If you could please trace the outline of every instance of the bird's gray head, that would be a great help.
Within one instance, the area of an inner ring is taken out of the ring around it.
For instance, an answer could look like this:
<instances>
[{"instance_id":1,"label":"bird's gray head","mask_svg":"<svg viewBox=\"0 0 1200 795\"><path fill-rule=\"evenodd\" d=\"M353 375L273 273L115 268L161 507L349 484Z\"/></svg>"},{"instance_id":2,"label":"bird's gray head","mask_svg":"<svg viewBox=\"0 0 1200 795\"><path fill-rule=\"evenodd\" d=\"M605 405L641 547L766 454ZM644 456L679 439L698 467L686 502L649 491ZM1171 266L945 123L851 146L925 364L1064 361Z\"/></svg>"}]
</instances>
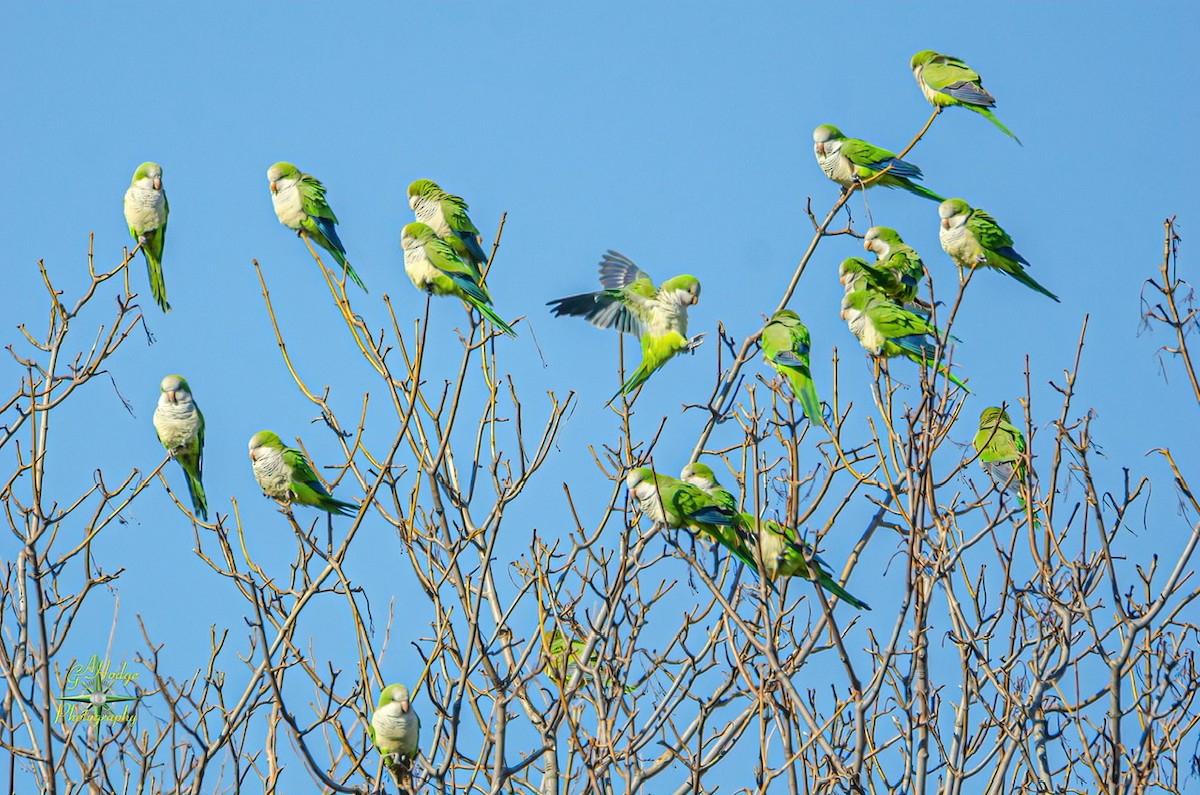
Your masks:
<instances>
[{"instance_id":1,"label":"bird's gray head","mask_svg":"<svg viewBox=\"0 0 1200 795\"><path fill-rule=\"evenodd\" d=\"M952 198L944 200L939 206L938 212L942 228L947 229L963 225L972 209L965 201L959 198Z\"/></svg>"},{"instance_id":2,"label":"bird's gray head","mask_svg":"<svg viewBox=\"0 0 1200 795\"><path fill-rule=\"evenodd\" d=\"M647 467L641 467L631 470L626 477L626 484L628 489L632 491L636 491L637 487L641 484L652 479L653 475L652 470Z\"/></svg>"},{"instance_id":3,"label":"bird's gray head","mask_svg":"<svg viewBox=\"0 0 1200 795\"><path fill-rule=\"evenodd\" d=\"M277 448L283 446L279 436L271 431L264 430L259 432L252 436L248 444L250 461L256 461L258 456L263 448Z\"/></svg>"},{"instance_id":4,"label":"bird's gray head","mask_svg":"<svg viewBox=\"0 0 1200 795\"><path fill-rule=\"evenodd\" d=\"M406 686L402 684L393 684L386 687L384 691L381 695L381 701L383 704L394 703L398 705L403 712L408 712L410 708L410 695Z\"/></svg>"},{"instance_id":5,"label":"bird's gray head","mask_svg":"<svg viewBox=\"0 0 1200 795\"><path fill-rule=\"evenodd\" d=\"M162 186L162 168L156 163L148 161L139 165L133 176L132 184L146 183L155 190L161 190Z\"/></svg>"},{"instance_id":6,"label":"bird's gray head","mask_svg":"<svg viewBox=\"0 0 1200 795\"><path fill-rule=\"evenodd\" d=\"M273 194L277 192L279 188L278 183L285 179L295 178L299 173L298 169L292 164L284 161L281 161L274 164L268 169L267 174L270 189Z\"/></svg>"},{"instance_id":7,"label":"bird's gray head","mask_svg":"<svg viewBox=\"0 0 1200 795\"><path fill-rule=\"evenodd\" d=\"M161 380L160 387L162 396L166 398L168 402L172 403L187 402L191 400L190 388L186 380L181 375L168 375Z\"/></svg>"}]
</instances>

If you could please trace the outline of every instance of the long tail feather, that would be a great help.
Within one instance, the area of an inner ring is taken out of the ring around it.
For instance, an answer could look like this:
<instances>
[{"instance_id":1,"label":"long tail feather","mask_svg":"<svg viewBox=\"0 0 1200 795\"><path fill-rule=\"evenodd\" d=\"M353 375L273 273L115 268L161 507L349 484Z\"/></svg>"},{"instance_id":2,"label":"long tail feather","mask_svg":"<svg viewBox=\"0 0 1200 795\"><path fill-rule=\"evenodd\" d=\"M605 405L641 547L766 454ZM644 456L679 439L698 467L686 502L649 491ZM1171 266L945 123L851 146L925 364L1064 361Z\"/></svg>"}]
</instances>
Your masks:
<instances>
[{"instance_id":1,"label":"long tail feather","mask_svg":"<svg viewBox=\"0 0 1200 795\"><path fill-rule=\"evenodd\" d=\"M1023 270L1005 270L1006 273L1024 285L1056 301L1061 303L1059 298L1054 294L1041 285Z\"/></svg>"},{"instance_id":2,"label":"long tail feather","mask_svg":"<svg viewBox=\"0 0 1200 795\"><path fill-rule=\"evenodd\" d=\"M171 308L168 302L164 275L160 259L151 253L148 247L149 240L146 245L142 246L146 261L152 297L161 309L165 312L169 312Z\"/></svg>"},{"instance_id":3,"label":"long tail feather","mask_svg":"<svg viewBox=\"0 0 1200 795\"><path fill-rule=\"evenodd\" d=\"M859 610L871 610L871 607L865 602L855 597L847 591L829 575L823 574L817 581L823 588Z\"/></svg>"},{"instance_id":4,"label":"long tail feather","mask_svg":"<svg viewBox=\"0 0 1200 795\"><path fill-rule=\"evenodd\" d=\"M1023 146L1019 138L1001 122L989 108L970 105L964 106L977 112L985 117L999 129L1019 144Z\"/></svg>"}]
</instances>

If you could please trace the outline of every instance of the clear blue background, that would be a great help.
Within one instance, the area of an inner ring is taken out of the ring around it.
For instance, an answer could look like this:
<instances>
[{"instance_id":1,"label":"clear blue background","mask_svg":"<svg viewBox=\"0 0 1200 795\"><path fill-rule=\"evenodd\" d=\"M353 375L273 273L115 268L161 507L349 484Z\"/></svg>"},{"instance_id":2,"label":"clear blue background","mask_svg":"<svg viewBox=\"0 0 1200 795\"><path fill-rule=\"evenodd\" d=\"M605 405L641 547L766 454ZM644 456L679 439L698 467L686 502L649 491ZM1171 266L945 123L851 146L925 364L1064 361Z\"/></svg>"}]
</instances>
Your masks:
<instances>
[{"instance_id":1,"label":"clear blue background","mask_svg":"<svg viewBox=\"0 0 1200 795\"><path fill-rule=\"evenodd\" d=\"M44 291L34 263L43 258L56 284L74 298L86 281L87 235L94 232L98 265L112 267L130 242L121 211L122 194L141 160L160 162L172 209L163 265L173 311L164 317L149 299L141 257L130 268L156 344L137 331L108 367L134 411L127 414L106 379L98 379L55 420L51 490L65 502L102 466L110 481L134 468L149 472L163 457L150 422L162 375L185 373L208 420L205 479L212 509L225 513L236 496L256 554L282 571L295 541L251 477L245 441L262 427L303 439L320 464L337 461L337 449L289 378L272 337L251 258L262 264L297 367L313 387L332 383L331 404L351 426L365 390L374 388L304 247L272 213L264 171L286 159L325 182L349 255L372 292L351 297L374 329L388 322L380 296L390 295L404 323L423 313L424 301L405 276L397 237L409 219L405 186L424 176L465 197L489 242L504 211L509 219L489 283L502 316L529 318L498 349L535 418L545 415L543 392L577 390L580 400L549 467L530 487L544 507L524 515L546 533L571 524L559 483L571 481L577 498L604 500L610 489L583 449L616 438L616 420L600 407L616 387L616 334L547 315L546 300L595 288L596 262L606 247L623 251L657 279L688 271L704 282L691 331L710 333L698 355L673 362L652 380L637 403L636 429L646 436L671 415L657 459L685 461L704 418L678 406L706 398L715 375L718 319L740 340L772 310L811 234L804 203L823 215L838 193L812 160L811 130L826 121L886 148L902 148L930 113L907 68L912 52L926 48L958 54L980 72L1021 148L976 114L949 110L911 154L932 189L988 209L1013 236L1037 279L1064 299L1060 306L996 273L977 275L958 321L956 359L973 390L955 441L969 443L980 408L1023 396L1025 356L1033 369L1035 424L1045 429L1059 409L1048 383L1070 366L1084 314L1092 315L1078 388L1115 490L1122 465L1161 478L1165 469L1145 451L1170 444L1193 467L1197 415L1178 367L1155 357L1167 336L1139 334L1139 289L1158 270L1164 217L1178 213L1184 238L1197 215L1196 94L1195 4L959 4L948 6L768 3L106 4L9 5L1 34L0 257L9 284L0 309L1 343L19 341L14 326L45 327ZM244 606L194 555L191 526L155 484L107 535L107 567L123 566L117 660L142 647L133 614L140 612L179 677L199 666L211 623L240 628ZM818 387L829 382L832 347L842 356L842 393L867 410L869 365L838 315L837 263L862 252L857 241L844 236L823 242L792 303L812 329ZM936 205L899 191L869 193L874 221L895 227L923 253L944 298L956 273L938 245ZM401 546L390 527L366 527L350 570L372 585L375 604L421 598L404 565L391 574L381 561ZM454 375L459 306L437 301L432 329L448 357L428 371L432 383ZM1183 541L1166 479L1152 506L1166 522L1143 549L1171 554ZM89 612L96 630L70 651L85 658L107 641L112 601ZM396 678L415 678L419 661L406 648L391 659ZM86 319L107 323L115 288L109 284ZM860 569L863 596L901 587ZM5 356L0 375L11 386L23 371ZM855 227L868 227L861 197L854 198ZM513 521L511 556L528 543ZM916 370L900 365L896 375L914 384ZM84 325L75 344L87 348L92 334ZM358 497L348 480L337 496Z\"/></svg>"}]
</instances>

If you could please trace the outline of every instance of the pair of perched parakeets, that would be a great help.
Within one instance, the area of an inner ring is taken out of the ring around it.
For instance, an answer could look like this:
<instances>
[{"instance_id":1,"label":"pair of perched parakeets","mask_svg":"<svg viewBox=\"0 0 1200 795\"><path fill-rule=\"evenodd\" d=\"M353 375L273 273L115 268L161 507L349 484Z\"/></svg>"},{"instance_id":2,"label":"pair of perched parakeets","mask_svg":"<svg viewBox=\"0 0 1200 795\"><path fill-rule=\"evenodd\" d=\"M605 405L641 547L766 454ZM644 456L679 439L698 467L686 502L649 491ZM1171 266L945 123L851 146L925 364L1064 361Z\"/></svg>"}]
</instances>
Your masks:
<instances>
[{"instance_id":1,"label":"pair of perched parakeets","mask_svg":"<svg viewBox=\"0 0 1200 795\"><path fill-rule=\"evenodd\" d=\"M159 400L154 413L153 421L159 440L183 470L194 513L202 521L208 520L208 507L202 480L205 427L204 417L195 401L189 383L180 375L169 375L162 380ZM249 440L249 454L256 480L266 495L285 502L310 506L341 515L352 515L358 510L356 505L333 498L317 476L306 456L299 450L285 446L278 435L270 431L260 431Z\"/></svg>"},{"instance_id":2,"label":"pair of perched parakeets","mask_svg":"<svg viewBox=\"0 0 1200 795\"><path fill-rule=\"evenodd\" d=\"M401 239L406 271L415 286L431 295L455 295L507 334L516 336L515 332L493 309L491 296L484 283L483 272L489 259L481 247L481 234L468 215L468 204L460 197L447 193L430 179L413 181L406 193L417 220L403 227ZM325 198L325 188L320 181L288 162L279 162L269 168L267 174L275 211L282 224L308 237L331 253L347 275L366 291L365 285L347 261L345 249L336 232L337 219Z\"/></svg>"}]
</instances>

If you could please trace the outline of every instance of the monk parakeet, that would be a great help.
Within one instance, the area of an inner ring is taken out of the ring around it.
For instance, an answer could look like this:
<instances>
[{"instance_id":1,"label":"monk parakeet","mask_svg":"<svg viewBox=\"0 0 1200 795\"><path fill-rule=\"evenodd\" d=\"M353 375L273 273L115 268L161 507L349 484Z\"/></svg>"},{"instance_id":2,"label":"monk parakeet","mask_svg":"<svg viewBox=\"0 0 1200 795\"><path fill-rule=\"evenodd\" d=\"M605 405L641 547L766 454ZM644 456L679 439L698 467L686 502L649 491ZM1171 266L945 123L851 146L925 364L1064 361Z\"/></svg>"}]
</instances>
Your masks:
<instances>
[{"instance_id":1,"label":"monk parakeet","mask_svg":"<svg viewBox=\"0 0 1200 795\"><path fill-rule=\"evenodd\" d=\"M170 311L162 266L162 256L167 228L169 209L167 198L162 185L162 169L157 163L144 162L134 172L131 183L124 196L124 214L131 236L140 243L147 265L152 297L164 312Z\"/></svg>"},{"instance_id":2,"label":"monk parakeet","mask_svg":"<svg viewBox=\"0 0 1200 795\"><path fill-rule=\"evenodd\" d=\"M410 184L407 192L409 204L416 216L416 220L428 225L434 230L438 237L448 243L462 261L482 272L488 258L481 245L482 236L467 214L468 205L462 198L445 192L433 180L421 179Z\"/></svg>"},{"instance_id":3,"label":"monk parakeet","mask_svg":"<svg viewBox=\"0 0 1200 795\"><path fill-rule=\"evenodd\" d=\"M274 208L280 222L288 228L307 234L309 238L330 253L348 276L366 292L365 285L348 261L345 248L337 233L336 227L338 220L326 200L324 185L313 176L303 173L293 164L286 162L277 162L268 169L267 175Z\"/></svg>"},{"instance_id":4,"label":"monk parakeet","mask_svg":"<svg viewBox=\"0 0 1200 795\"><path fill-rule=\"evenodd\" d=\"M776 313L764 327L760 340L764 360L788 380L809 421L815 423L822 422L821 406L812 380L810 366L810 333L794 311L784 309Z\"/></svg>"},{"instance_id":5,"label":"monk parakeet","mask_svg":"<svg viewBox=\"0 0 1200 795\"><path fill-rule=\"evenodd\" d=\"M881 278L884 297L900 305L906 305L918 301L918 293L926 272L922 259L915 249L905 243L894 229L875 225L867 231L864 240L864 249L875 253L877 260L871 267Z\"/></svg>"},{"instance_id":6,"label":"monk parakeet","mask_svg":"<svg viewBox=\"0 0 1200 795\"><path fill-rule=\"evenodd\" d=\"M731 505L732 497L716 499L692 484L653 472L648 466L631 470L626 477L627 488L638 502L642 513L655 522L674 529L685 529L695 535L701 536L726 548L747 565L754 567L752 555L739 534L736 504Z\"/></svg>"},{"instance_id":7,"label":"monk parakeet","mask_svg":"<svg viewBox=\"0 0 1200 795\"><path fill-rule=\"evenodd\" d=\"M181 375L169 375L161 380L159 400L153 416L153 423L159 440L184 471L188 490L194 512L203 522L208 520L206 497L202 482L205 424L203 415L194 401L188 382Z\"/></svg>"},{"instance_id":8,"label":"monk parakeet","mask_svg":"<svg viewBox=\"0 0 1200 795\"><path fill-rule=\"evenodd\" d=\"M646 466L630 470L626 478L627 488L638 502L642 513L652 520L669 528L684 529L709 535L716 540L714 526L730 527L733 523L735 516L734 510L723 506L695 486L665 475L656 473Z\"/></svg>"},{"instance_id":9,"label":"monk parakeet","mask_svg":"<svg viewBox=\"0 0 1200 795\"><path fill-rule=\"evenodd\" d=\"M570 682L579 666L579 661L587 646L586 641L573 639L559 629L541 633L542 650L546 661L545 671L551 680L563 687ZM591 678L587 671L604 667L599 650L594 650L588 659L581 681L586 681ZM626 685L622 687L625 693L636 693L636 687ZM606 675L602 680L606 687L611 682Z\"/></svg>"},{"instance_id":10,"label":"monk parakeet","mask_svg":"<svg viewBox=\"0 0 1200 795\"><path fill-rule=\"evenodd\" d=\"M249 456L252 462L255 478L265 495L286 502L315 507L330 513L346 516L354 515L358 509L356 505L333 498L318 478L310 463L301 451L284 445L278 435L270 431L260 431L249 440Z\"/></svg>"},{"instance_id":11,"label":"monk parakeet","mask_svg":"<svg viewBox=\"0 0 1200 795\"><path fill-rule=\"evenodd\" d=\"M650 277L629 259L615 251L607 250L600 264L600 281L603 290L548 301L555 317L580 316L599 328L614 328L641 337L642 362L609 403L621 394L630 394L649 379L652 374L678 353L693 350L701 341L703 334L687 339L688 307L699 302L700 281L691 275L674 276L656 289Z\"/></svg>"},{"instance_id":12,"label":"monk parakeet","mask_svg":"<svg viewBox=\"0 0 1200 795\"><path fill-rule=\"evenodd\" d=\"M475 309L504 332L515 337L517 333L493 311L491 295L482 281L480 271L473 264L460 258L449 244L438 237L433 228L421 222L413 222L403 228L401 238L406 271L415 286L433 295L451 295L459 297L471 308Z\"/></svg>"},{"instance_id":13,"label":"monk parakeet","mask_svg":"<svg viewBox=\"0 0 1200 795\"><path fill-rule=\"evenodd\" d=\"M898 158L894 153L858 139L846 137L839 129L832 125L825 124L817 127L813 134L815 156L823 172L832 180L845 188L851 188L857 184L863 184L867 187L882 186L892 188L898 187L925 198L941 202L943 197L924 187L912 182L923 178L920 169L914 165Z\"/></svg>"},{"instance_id":14,"label":"monk parakeet","mask_svg":"<svg viewBox=\"0 0 1200 795\"><path fill-rule=\"evenodd\" d=\"M996 104L994 96L983 88L980 76L959 58L924 49L912 57L910 67L925 98L938 109L951 106L960 106L984 116L1003 132L1020 144L1019 139L990 110Z\"/></svg>"},{"instance_id":15,"label":"monk parakeet","mask_svg":"<svg viewBox=\"0 0 1200 795\"><path fill-rule=\"evenodd\" d=\"M1007 274L1026 286L1039 292L1058 302L1059 298L1042 286L1026 273L1023 267L1031 264L1012 248L1013 240L996 222L989 214L982 210L973 208L960 198L953 198L943 201L939 207L940 228L939 237L942 247L960 268L990 267Z\"/></svg>"},{"instance_id":16,"label":"monk parakeet","mask_svg":"<svg viewBox=\"0 0 1200 795\"><path fill-rule=\"evenodd\" d=\"M843 287L845 293L863 290L869 290L884 295L887 280L876 272L863 258L855 257L848 257L839 265L839 280Z\"/></svg>"},{"instance_id":17,"label":"monk parakeet","mask_svg":"<svg viewBox=\"0 0 1200 795\"><path fill-rule=\"evenodd\" d=\"M925 319L873 292L861 290L848 293L843 297L841 316L864 348L875 357L888 357L903 356L919 364L933 365L936 345L929 337L938 337L938 330ZM966 385L943 365L938 364L938 369L955 384L966 390Z\"/></svg>"},{"instance_id":18,"label":"monk parakeet","mask_svg":"<svg viewBox=\"0 0 1200 795\"><path fill-rule=\"evenodd\" d=\"M763 563L763 574L772 582L780 577L797 576L814 580L825 589L858 609L870 609L869 605L850 594L833 578L828 566L795 531L776 522L759 520L749 513L739 513L733 527L720 534L717 540L739 559L757 573L759 569L754 558L753 546L758 545L758 553ZM700 489L717 503L736 512L736 498L717 481L711 468L701 462L693 462L685 467L681 475L682 480Z\"/></svg>"},{"instance_id":19,"label":"monk parakeet","mask_svg":"<svg viewBox=\"0 0 1200 795\"><path fill-rule=\"evenodd\" d=\"M408 689L402 684L392 684L385 687L381 693L376 709L371 717L370 730L371 739L384 758L384 763L392 774L402 793L408 791L412 765L419 752L419 739L420 719L411 707Z\"/></svg>"},{"instance_id":20,"label":"monk parakeet","mask_svg":"<svg viewBox=\"0 0 1200 795\"><path fill-rule=\"evenodd\" d=\"M1009 414L1001 407L988 407L982 412L978 431L972 444L979 455L979 460L986 473L1001 488L1014 484L1019 484L1025 479L1025 459L1026 441L1023 433L1011 421Z\"/></svg>"}]
</instances>

